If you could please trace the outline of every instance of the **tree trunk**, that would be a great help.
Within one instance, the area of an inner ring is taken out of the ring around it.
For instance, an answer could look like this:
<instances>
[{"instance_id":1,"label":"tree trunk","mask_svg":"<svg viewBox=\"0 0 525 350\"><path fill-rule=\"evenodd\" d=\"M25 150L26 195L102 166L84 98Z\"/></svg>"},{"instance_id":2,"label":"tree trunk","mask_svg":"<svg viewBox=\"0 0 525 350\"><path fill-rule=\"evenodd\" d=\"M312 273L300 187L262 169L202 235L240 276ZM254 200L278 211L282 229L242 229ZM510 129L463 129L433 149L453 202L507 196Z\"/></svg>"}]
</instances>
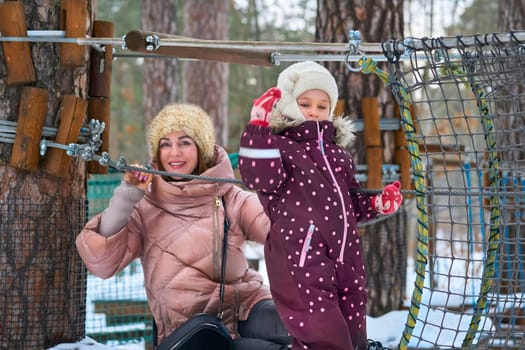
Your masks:
<instances>
[{"instance_id":1,"label":"tree trunk","mask_svg":"<svg viewBox=\"0 0 525 350\"><path fill-rule=\"evenodd\" d=\"M228 82L229 68L226 63L203 61L189 61L184 63L184 100L201 106L211 117L215 126L217 144L227 145L228 115ZM228 39L228 25L229 1L217 0L189 0L184 2L184 15L185 23L184 36L202 39L224 40Z\"/></svg>"},{"instance_id":2,"label":"tree trunk","mask_svg":"<svg viewBox=\"0 0 525 350\"><path fill-rule=\"evenodd\" d=\"M32 171L17 170L9 165L12 147L9 143L0 143L0 182L2 190L0 194L0 314L0 349L44 349L65 341L76 341L84 335L85 303L85 270L76 250L74 242L76 235L85 222L85 162L73 157L63 178L46 174L42 169L42 158L37 169ZM58 44L48 43L30 43L31 55L37 79L32 85L49 92L44 126L58 128L57 116L63 95L74 95L87 100L87 55L82 66L71 68L60 65ZM18 121L23 85L8 85L6 77L6 60L3 48L0 52L0 121ZM60 29L60 2L45 2L53 5L39 6L37 2L27 1L23 3L27 29ZM86 9L89 22L83 21L87 34L91 29L92 1L87 1Z\"/></svg>"},{"instance_id":3,"label":"tree trunk","mask_svg":"<svg viewBox=\"0 0 525 350\"><path fill-rule=\"evenodd\" d=\"M143 102L146 125L167 104L172 103L177 101L179 96L179 80L178 61L175 59L151 58L144 61L144 97ZM142 28L147 31L169 34L177 35L176 10L175 0L160 1L156 0L144 0L142 3Z\"/></svg>"},{"instance_id":4,"label":"tree trunk","mask_svg":"<svg viewBox=\"0 0 525 350\"><path fill-rule=\"evenodd\" d=\"M369 291L368 309L370 314L375 316L400 308L405 297L406 261L406 213L402 210L397 217L375 224L366 226L361 229L363 251L367 273L367 284ZM392 1L382 0L367 1L347 0L318 0L316 31L316 42L328 42L349 43L349 30L359 30L362 42L376 43L390 39L401 39L403 34L403 0ZM354 120L363 118L362 102L363 98L378 97L379 118L395 118L395 106L392 93L375 74L351 73L343 62L333 62L326 65L336 78L339 88L339 98L345 115L349 115ZM381 137L384 163L393 163L394 145L392 132L381 132ZM357 164L366 164L367 150L363 134L359 134L351 149ZM357 62L349 62L353 66L357 67ZM385 69L384 65L379 64L380 68Z\"/></svg>"},{"instance_id":5,"label":"tree trunk","mask_svg":"<svg viewBox=\"0 0 525 350\"><path fill-rule=\"evenodd\" d=\"M502 1L498 1L499 6L498 17L498 30L504 31L515 30L523 30L525 23L525 2L522 0L508 0Z\"/></svg>"}]
</instances>

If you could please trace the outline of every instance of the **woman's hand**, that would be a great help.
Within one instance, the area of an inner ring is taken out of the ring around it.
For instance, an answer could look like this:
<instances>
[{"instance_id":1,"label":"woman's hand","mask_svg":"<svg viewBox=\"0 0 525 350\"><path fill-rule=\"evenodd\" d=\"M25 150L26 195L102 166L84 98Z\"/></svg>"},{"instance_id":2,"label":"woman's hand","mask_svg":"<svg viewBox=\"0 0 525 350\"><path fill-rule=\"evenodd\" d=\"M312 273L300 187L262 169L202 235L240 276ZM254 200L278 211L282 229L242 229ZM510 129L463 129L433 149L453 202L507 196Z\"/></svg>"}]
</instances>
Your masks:
<instances>
[{"instance_id":1,"label":"woman's hand","mask_svg":"<svg viewBox=\"0 0 525 350\"><path fill-rule=\"evenodd\" d=\"M137 171L129 171L124 174L124 176L123 180L132 185L144 191L146 190L153 177L154 176L150 173ZM132 166L138 167L141 165L132 164L134 165Z\"/></svg>"}]
</instances>

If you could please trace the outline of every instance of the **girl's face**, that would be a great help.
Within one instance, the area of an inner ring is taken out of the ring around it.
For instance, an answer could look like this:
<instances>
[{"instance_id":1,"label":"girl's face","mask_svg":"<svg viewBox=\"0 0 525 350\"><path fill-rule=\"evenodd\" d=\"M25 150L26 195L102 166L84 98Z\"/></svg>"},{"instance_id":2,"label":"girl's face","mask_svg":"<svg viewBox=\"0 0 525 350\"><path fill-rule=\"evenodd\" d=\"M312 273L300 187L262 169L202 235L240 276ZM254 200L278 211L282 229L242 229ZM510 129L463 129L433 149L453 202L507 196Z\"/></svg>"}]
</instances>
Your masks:
<instances>
[{"instance_id":1,"label":"girl's face","mask_svg":"<svg viewBox=\"0 0 525 350\"><path fill-rule=\"evenodd\" d=\"M330 102L329 97L327 93L323 91L318 89L308 90L298 96L297 100L296 100L300 110L306 120L320 121L324 121L329 119L330 115Z\"/></svg>"},{"instance_id":2,"label":"girl's face","mask_svg":"<svg viewBox=\"0 0 525 350\"><path fill-rule=\"evenodd\" d=\"M161 165L166 172L174 172L184 174L193 174L197 168L198 164L198 148L195 142L183 131L178 131L167 134L159 140L159 158Z\"/></svg>"}]
</instances>

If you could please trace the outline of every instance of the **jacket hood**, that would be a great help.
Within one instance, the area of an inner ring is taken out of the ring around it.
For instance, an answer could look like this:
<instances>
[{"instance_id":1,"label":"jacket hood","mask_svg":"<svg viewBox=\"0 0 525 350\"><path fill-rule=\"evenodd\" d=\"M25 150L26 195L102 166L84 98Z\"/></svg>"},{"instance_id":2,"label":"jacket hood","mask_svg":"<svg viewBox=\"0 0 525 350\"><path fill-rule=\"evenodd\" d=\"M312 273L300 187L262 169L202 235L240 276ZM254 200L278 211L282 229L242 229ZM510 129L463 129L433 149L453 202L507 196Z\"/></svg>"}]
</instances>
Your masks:
<instances>
[{"instance_id":1,"label":"jacket hood","mask_svg":"<svg viewBox=\"0 0 525 350\"><path fill-rule=\"evenodd\" d=\"M347 147L355 140L356 134L356 129L353 121L348 117L333 117L332 121L335 131L334 142L341 147ZM279 114L274 113L274 114L270 120L270 127L273 134L279 134L289 127L297 127L305 122L301 120L291 119Z\"/></svg>"}]
</instances>

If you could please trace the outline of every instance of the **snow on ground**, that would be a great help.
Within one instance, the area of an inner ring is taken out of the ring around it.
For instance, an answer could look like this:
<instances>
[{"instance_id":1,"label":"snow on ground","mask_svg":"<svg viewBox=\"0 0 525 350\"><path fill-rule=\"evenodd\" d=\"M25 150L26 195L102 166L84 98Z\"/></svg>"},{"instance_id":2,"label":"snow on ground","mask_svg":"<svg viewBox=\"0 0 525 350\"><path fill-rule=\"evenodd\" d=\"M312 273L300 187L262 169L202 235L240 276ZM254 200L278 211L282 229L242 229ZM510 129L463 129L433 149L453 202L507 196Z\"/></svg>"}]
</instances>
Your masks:
<instances>
[{"instance_id":1,"label":"snow on ground","mask_svg":"<svg viewBox=\"0 0 525 350\"><path fill-rule=\"evenodd\" d=\"M418 319L423 319L427 322L417 322L413 332L409 347L426 348L432 348L437 344L445 348L457 347L459 348L469 326L471 315L446 312L441 308L432 307L445 305L449 307L464 305L466 300L464 295L436 290L431 293L426 289L423 294ZM93 309L92 300L99 299L123 299L132 297L146 300L143 290L142 279L136 277L137 273L142 274L140 264L135 267L134 273L126 274L114 277L110 290L95 287L95 283L100 283L100 279L91 276L88 280L86 331L100 329L101 326L105 327L105 316L95 314ZM408 310L391 311L380 317L367 317L367 326L369 338L379 341L386 347L396 348L400 341L408 315ZM103 350L111 349L144 350L145 346L144 342L122 345L105 345L87 337L80 342L67 344L59 344L47 350ZM405 303L408 307L414 286L415 273L413 261L409 261L407 269L407 298ZM259 271L268 283L265 264L260 251L258 247L251 247L246 250L248 258L260 258ZM493 326L489 319L483 318L480 324L486 331ZM456 287L464 291L465 285L472 282L465 279ZM129 294L131 290L139 290L141 294ZM446 325L446 329L436 325ZM475 288L477 293L479 287L476 284Z\"/></svg>"},{"instance_id":2,"label":"snow on ground","mask_svg":"<svg viewBox=\"0 0 525 350\"><path fill-rule=\"evenodd\" d=\"M101 344L90 338L87 337L76 343L68 343L60 344L48 349L49 350L107 350L111 349L140 350L145 350L145 344L143 343L120 345L122 346L110 346Z\"/></svg>"}]
</instances>

